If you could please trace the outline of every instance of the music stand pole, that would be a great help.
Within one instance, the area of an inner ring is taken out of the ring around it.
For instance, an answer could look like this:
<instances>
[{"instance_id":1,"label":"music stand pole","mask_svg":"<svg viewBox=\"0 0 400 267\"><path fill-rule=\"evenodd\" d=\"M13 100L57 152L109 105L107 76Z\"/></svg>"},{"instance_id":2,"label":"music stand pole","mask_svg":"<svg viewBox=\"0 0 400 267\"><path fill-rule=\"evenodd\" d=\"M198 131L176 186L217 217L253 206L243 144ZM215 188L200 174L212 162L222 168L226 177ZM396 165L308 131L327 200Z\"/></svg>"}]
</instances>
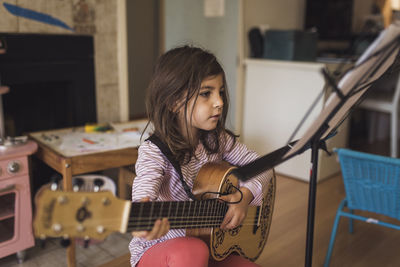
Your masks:
<instances>
[{"instance_id":1,"label":"music stand pole","mask_svg":"<svg viewBox=\"0 0 400 267\"><path fill-rule=\"evenodd\" d=\"M311 165L310 170L309 193L308 201L307 224L306 243L305 266L310 267L312 266L313 242L314 231L315 213L316 194L317 186L318 162L319 149L321 148L321 141L320 139L324 132L321 130L315 135L311 141Z\"/></svg>"}]
</instances>

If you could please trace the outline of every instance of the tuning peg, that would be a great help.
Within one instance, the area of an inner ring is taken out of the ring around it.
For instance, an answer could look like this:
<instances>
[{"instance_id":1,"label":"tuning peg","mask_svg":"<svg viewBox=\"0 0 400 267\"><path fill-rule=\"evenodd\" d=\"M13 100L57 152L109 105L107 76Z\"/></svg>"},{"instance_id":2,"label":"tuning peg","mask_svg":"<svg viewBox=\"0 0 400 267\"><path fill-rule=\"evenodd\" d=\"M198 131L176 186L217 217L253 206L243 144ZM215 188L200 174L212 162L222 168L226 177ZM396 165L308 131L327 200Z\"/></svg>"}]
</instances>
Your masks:
<instances>
[{"instance_id":1,"label":"tuning peg","mask_svg":"<svg viewBox=\"0 0 400 267\"><path fill-rule=\"evenodd\" d=\"M75 179L74 177L72 181L73 187L73 191L75 192L79 191L82 186L84 183L84 182L83 178L79 177L75 177Z\"/></svg>"},{"instance_id":2,"label":"tuning peg","mask_svg":"<svg viewBox=\"0 0 400 267\"><path fill-rule=\"evenodd\" d=\"M55 173L50 177L51 185L51 190L54 191L58 190L58 185L59 181L63 178L62 177L59 173Z\"/></svg>"},{"instance_id":3,"label":"tuning peg","mask_svg":"<svg viewBox=\"0 0 400 267\"><path fill-rule=\"evenodd\" d=\"M103 179L97 178L95 179L94 180L94 192L96 192L100 191L100 189L104 184L104 183Z\"/></svg>"},{"instance_id":4,"label":"tuning peg","mask_svg":"<svg viewBox=\"0 0 400 267\"><path fill-rule=\"evenodd\" d=\"M65 248L69 246L71 242L72 241L68 238L64 238L64 236L60 241L61 246L65 247Z\"/></svg>"},{"instance_id":5,"label":"tuning peg","mask_svg":"<svg viewBox=\"0 0 400 267\"><path fill-rule=\"evenodd\" d=\"M87 236L85 236L84 241L84 248L88 248L90 240L91 239Z\"/></svg>"}]
</instances>

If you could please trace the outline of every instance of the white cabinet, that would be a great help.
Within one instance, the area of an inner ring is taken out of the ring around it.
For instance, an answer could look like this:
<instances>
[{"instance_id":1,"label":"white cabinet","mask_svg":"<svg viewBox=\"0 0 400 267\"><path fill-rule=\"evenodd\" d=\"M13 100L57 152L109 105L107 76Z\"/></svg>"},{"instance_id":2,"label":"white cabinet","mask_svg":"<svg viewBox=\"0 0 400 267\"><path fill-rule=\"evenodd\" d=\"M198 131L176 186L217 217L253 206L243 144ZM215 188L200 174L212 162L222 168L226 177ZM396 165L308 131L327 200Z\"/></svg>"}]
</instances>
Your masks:
<instances>
[{"instance_id":1,"label":"white cabinet","mask_svg":"<svg viewBox=\"0 0 400 267\"><path fill-rule=\"evenodd\" d=\"M243 117L242 137L244 143L262 155L266 154L284 146L309 108L323 89L325 82L320 70L326 65L321 63L315 63L246 59ZM311 155L311 150L307 151L281 164L275 168L277 173L307 181L309 180L309 174ZM324 152L320 150L319 157L318 180L326 178L340 171L339 165L334 154L330 157ZM347 143L347 121L339 129L339 133L327 141L328 149L335 147L345 147ZM293 140L299 139L323 108L325 95L316 104L313 110Z\"/></svg>"}]
</instances>

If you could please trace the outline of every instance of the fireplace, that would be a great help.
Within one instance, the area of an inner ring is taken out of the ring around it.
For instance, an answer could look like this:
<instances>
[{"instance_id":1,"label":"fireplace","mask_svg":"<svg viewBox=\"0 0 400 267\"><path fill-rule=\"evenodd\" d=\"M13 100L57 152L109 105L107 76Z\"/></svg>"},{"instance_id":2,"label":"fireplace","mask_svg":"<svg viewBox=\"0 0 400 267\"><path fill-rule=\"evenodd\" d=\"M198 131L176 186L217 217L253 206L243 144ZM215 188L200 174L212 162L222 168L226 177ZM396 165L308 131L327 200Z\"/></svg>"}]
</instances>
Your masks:
<instances>
[{"instance_id":1,"label":"fireplace","mask_svg":"<svg viewBox=\"0 0 400 267\"><path fill-rule=\"evenodd\" d=\"M96 122L95 87L94 76L94 53L92 36L43 34L22 34L0 33L0 37L6 50L5 54L0 54L0 83L10 87L10 92L3 96L3 101L5 121L5 136L19 136L29 132L77 126L90 122Z\"/></svg>"},{"instance_id":2,"label":"fireplace","mask_svg":"<svg viewBox=\"0 0 400 267\"><path fill-rule=\"evenodd\" d=\"M2 95L5 125L5 136L20 136L31 132L84 125L89 122L96 122L93 37L89 36L73 35L24 34L0 33L0 40L6 50L4 54L0 54L0 82L10 88L9 92ZM31 165L33 193L56 172L33 156Z\"/></svg>"}]
</instances>

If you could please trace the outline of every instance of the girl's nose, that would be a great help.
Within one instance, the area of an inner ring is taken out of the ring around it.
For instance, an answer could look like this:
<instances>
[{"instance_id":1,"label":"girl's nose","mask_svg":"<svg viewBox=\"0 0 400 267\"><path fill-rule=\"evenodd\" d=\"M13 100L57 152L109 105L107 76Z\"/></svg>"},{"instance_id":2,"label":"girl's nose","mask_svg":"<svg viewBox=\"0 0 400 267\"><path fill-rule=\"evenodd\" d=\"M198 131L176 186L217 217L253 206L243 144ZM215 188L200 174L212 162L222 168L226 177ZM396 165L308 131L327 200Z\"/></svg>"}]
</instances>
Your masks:
<instances>
[{"instance_id":1,"label":"girl's nose","mask_svg":"<svg viewBox=\"0 0 400 267\"><path fill-rule=\"evenodd\" d=\"M215 100L214 103L214 108L222 108L223 106L223 101L222 97L218 94L218 95Z\"/></svg>"}]
</instances>

